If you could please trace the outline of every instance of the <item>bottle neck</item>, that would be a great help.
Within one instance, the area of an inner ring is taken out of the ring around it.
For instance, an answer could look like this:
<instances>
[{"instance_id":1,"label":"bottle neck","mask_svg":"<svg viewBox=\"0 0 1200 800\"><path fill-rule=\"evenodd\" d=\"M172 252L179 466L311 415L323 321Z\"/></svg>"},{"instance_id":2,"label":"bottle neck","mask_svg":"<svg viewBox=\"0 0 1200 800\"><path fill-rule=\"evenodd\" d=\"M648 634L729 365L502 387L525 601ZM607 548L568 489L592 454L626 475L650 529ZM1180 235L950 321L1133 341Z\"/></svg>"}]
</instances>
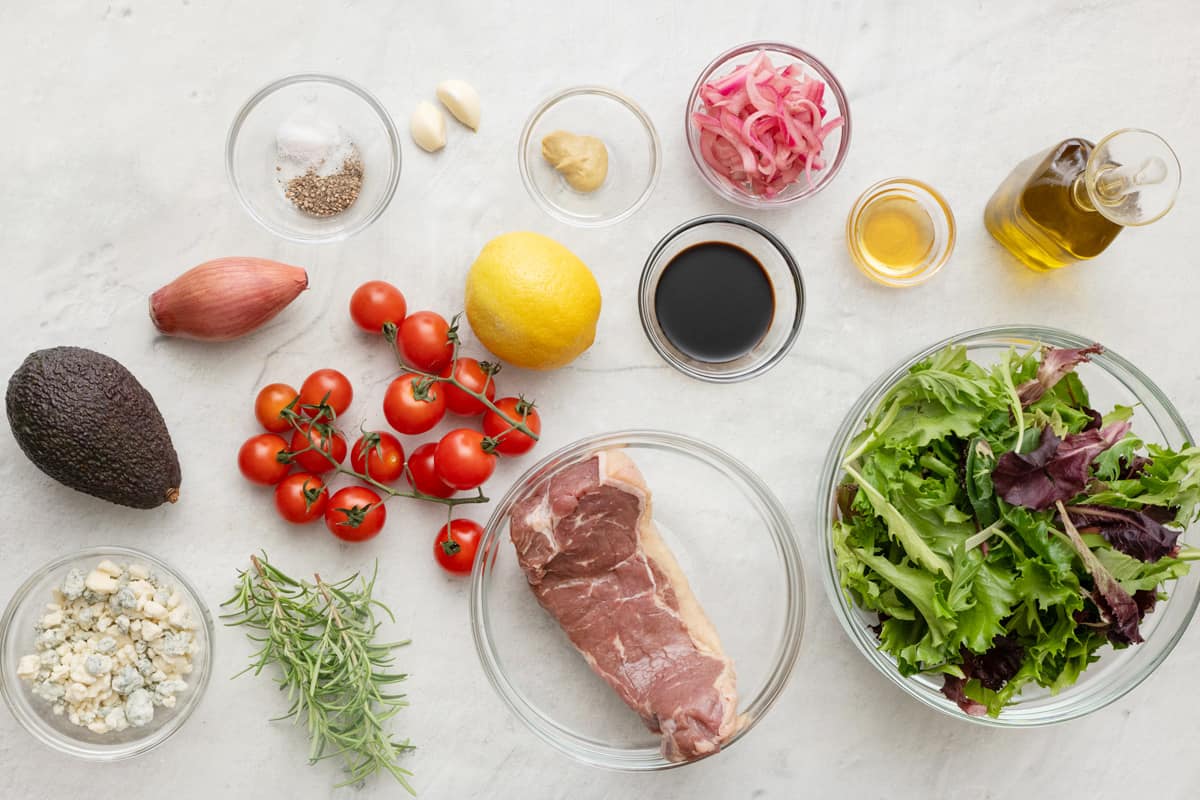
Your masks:
<instances>
[{"instance_id":1,"label":"bottle neck","mask_svg":"<svg viewBox=\"0 0 1200 800\"><path fill-rule=\"evenodd\" d=\"M1090 195L1085 178L1085 175L1081 172L1073 181L1070 194L1072 202L1080 209L1089 213L1098 213Z\"/></svg>"}]
</instances>

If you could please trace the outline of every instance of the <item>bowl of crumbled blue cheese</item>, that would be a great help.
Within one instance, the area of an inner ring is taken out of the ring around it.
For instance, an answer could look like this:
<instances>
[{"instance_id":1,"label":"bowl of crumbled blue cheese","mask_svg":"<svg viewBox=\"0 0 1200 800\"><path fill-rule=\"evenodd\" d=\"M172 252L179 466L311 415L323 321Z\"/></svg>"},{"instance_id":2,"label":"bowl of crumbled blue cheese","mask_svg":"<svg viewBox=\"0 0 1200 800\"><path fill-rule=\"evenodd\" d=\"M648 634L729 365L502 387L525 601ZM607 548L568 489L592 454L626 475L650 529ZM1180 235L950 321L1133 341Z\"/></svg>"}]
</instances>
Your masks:
<instances>
[{"instance_id":1,"label":"bowl of crumbled blue cheese","mask_svg":"<svg viewBox=\"0 0 1200 800\"><path fill-rule=\"evenodd\" d=\"M0 621L0 690L15 716L34 736L58 750L92 760L113 760L135 756L156 746L180 728L199 701L209 677L213 631L211 616L194 588L175 570L151 555L130 548L108 547L85 550L55 561L38 570L15 594Z\"/></svg>"}]
</instances>

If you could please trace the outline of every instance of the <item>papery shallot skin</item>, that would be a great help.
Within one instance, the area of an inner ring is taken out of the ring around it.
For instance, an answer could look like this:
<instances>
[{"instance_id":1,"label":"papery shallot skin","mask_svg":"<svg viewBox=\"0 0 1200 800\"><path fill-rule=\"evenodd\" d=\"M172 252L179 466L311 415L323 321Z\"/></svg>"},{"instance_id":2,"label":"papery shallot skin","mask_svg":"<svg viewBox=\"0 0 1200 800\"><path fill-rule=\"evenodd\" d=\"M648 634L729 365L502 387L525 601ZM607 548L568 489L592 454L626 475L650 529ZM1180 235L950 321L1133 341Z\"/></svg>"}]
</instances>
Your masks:
<instances>
[{"instance_id":1,"label":"papery shallot skin","mask_svg":"<svg viewBox=\"0 0 1200 800\"><path fill-rule=\"evenodd\" d=\"M522 568L537 600L557 621L591 667L662 739L662 755L672 761L690 760L716 752L745 723L737 713L736 679L733 664L652 521L650 493L634 462L618 450L607 450L558 472L512 509L509 529Z\"/></svg>"},{"instance_id":2,"label":"papery shallot skin","mask_svg":"<svg viewBox=\"0 0 1200 800\"><path fill-rule=\"evenodd\" d=\"M302 268L265 259L249 257L227 257L209 261L194 267L154 293L150 298L149 311L152 322L161 333L172 336L210 341L224 341L238 338L255 330L276 316L308 286L307 272Z\"/></svg>"}]
</instances>

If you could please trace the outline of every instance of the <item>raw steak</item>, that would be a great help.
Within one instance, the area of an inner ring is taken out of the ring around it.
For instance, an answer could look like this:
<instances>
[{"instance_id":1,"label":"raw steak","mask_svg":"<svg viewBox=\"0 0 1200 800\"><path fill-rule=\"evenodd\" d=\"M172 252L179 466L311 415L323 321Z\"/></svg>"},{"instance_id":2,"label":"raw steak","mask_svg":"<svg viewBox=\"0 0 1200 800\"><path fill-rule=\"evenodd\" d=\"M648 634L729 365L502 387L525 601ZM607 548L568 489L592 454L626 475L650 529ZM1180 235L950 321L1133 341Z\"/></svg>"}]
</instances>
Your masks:
<instances>
[{"instance_id":1,"label":"raw steak","mask_svg":"<svg viewBox=\"0 0 1200 800\"><path fill-rule=\"evenodd\" d=\"M621 450L608 450L559 472L512 509L510 531L521 566L539 603L555 618L590 665L656 733L661 733L663 756L676 762L716 752L743 723L738 715L734 663L724 654L717 633L699 605L675 559L659 535L652 521L650 492L636 466Z\"/></svg>"}]
</instances>

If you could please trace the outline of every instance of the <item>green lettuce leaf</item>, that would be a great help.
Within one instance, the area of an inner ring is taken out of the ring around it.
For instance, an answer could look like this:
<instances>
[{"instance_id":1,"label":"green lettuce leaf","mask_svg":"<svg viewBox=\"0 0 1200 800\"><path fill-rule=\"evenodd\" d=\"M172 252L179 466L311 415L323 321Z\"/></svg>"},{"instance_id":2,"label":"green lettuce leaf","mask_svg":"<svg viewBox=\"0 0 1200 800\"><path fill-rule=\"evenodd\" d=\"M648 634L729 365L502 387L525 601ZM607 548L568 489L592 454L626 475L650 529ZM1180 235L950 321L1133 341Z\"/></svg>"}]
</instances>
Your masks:
<instances>
[{"instance_id":1,"label":"green lettuce leaf","mask_svg":"<svg viewBox=\"0 0 1200 800\"><path fill-rule=\"evenodd\" d=\"M1064 438L1130 419L1134 410L1118 406L1105 415L1091 407L1086 385L1077 372L1059 369L1032 394L1047 355L1062 361L1065 354L1051 349L1007 350L988 369L972 362L963 347L947 347L912 367L866 416L863 428L849 446L832 538L841 589L856 606L879 615L879 648L894 659L900 673L945 675L945 694L970 713L1000 714L1025 688L1035 684L1055 693L1071 686L1110 643L1122 646L1137 639L1137 625L1150 593L1162 593L1200 554L1191 547L1147 563L1114 548L1105 537L1076 530L1074 538L1059 531L1055 511L1011 506L998 495L993 474L1000 457L1012 451L1022 455L1037 447L1044 428ZM1075 501L1136 510L1163 524L1188 525L1200 514L1200 448L1189 446L1174 452L1127 434L1089 464L1086 484ZM1115 601L1137 594L1137 620ZM1111 620L1124 619L1117 637Z\"/></svg>"}]
</instances>

